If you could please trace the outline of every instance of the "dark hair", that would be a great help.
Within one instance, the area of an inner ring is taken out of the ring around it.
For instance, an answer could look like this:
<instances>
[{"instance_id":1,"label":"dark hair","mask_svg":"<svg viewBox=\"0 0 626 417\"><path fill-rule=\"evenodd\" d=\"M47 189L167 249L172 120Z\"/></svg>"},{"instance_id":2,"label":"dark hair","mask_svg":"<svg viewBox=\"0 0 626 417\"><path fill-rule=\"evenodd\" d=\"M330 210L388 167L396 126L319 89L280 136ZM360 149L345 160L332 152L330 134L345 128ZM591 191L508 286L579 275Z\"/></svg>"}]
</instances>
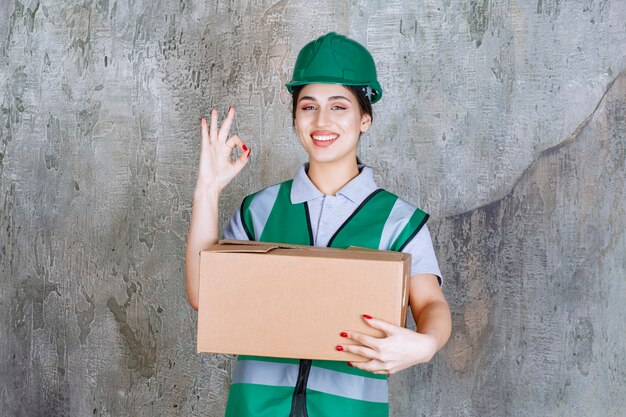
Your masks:
<instances>
[{"instance_id":1,"label":"dark hair","mask_svg":"<svg viewBox=\"0 0 626 417\"><path fill-rule=\"evenodd\" d=\"M357 98L361 114L368 114L373 122L373 113L372 104L368 98L362 92L362 86L350 86L344 85L344 87L350 90ZM304 85L293 87L292 100L292 123L295 124L296 111L299 95Z\"/></svg>"}]
</instances>

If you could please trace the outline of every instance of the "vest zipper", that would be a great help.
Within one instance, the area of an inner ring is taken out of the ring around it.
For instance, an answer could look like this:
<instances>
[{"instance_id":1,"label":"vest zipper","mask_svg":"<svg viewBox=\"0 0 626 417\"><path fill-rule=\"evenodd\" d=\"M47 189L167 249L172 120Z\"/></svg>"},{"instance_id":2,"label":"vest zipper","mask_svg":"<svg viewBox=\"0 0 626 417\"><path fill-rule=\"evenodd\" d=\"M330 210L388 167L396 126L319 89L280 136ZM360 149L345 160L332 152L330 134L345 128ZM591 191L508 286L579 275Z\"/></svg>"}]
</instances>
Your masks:
<instances>
[{"instance_id":1,"label":"vest zipper","mask_svg":"<svg viewBox=\"0 0 626 417\"><path fill-rule=\"evenodd\" d=\"M292 398L292 405L289 417L308 417L308 414L306 404L306 389L312 362L311 360L307 360L301 359L300 361L297 379Z\"/></svg>"}]
</instances>

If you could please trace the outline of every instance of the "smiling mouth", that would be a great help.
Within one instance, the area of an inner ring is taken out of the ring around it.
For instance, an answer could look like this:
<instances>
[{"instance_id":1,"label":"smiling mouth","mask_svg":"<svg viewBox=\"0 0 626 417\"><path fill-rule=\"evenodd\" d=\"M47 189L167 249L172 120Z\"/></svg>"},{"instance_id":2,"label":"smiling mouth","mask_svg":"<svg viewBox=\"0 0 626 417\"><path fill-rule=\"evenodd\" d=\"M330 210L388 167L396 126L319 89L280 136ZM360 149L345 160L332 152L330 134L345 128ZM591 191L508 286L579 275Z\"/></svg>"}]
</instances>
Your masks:
<instances>
[{"instance_id":1,"label":"smiling mouth","mask_svg":"<svg viewBox=\"0 0 626 417\"><path fill-rule=\"evenodd\" d=\"M327 147L331 145L339 136L340 135L334 134L326 134L324 135L312 134L311 137L313 141L313 144L318 147Z\"/></svg>"},{"instance_id":2,"label":"smiling mouth","mask_svg":"<svg viewBox=\"0 0 626 417\"><path fill-rule=\"evenodd\" d=\"M338 135L312 135L312 138L316 141L331 141L337 139Z\"/></svg>"}]
</instances>

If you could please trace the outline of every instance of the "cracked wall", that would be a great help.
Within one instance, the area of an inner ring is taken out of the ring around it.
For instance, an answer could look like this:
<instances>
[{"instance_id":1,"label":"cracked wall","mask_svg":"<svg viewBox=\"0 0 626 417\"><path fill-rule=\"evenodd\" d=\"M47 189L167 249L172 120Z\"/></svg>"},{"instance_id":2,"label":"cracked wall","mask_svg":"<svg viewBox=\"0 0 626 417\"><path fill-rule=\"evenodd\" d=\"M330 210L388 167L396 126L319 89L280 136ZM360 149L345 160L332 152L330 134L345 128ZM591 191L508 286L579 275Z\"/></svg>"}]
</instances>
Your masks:
<instances>
[{"instance_id":1,"label":"cracked wall","mask_svg":"<svg viewBox=\"0 0 626 417\"><path fill-rule=\"evenodd\" d=\"M186 305L183 281L183 253L197 164L199 118L215 106L223 112L231 103L239 112L233 129L254 149L251 163L222 195L222 224L245 194L292 176L305 157L291 128L289 96L284 88L299 49L312 38L332 29L346 33L367 45L376 59L385 96L375 107L375 125L362 139L360 157L375 168L381 184L432 213L431 227L453 315L454 333L448 345L431 363L391 377L391 412L396 416L619 415L626 400L625 315L626 274L624 224L626 112L626 4L616 1L565 2L546 0L528 3L498 1L442 2L321 1L315 9L289 1L155 2L16 0L0 5L0 415L17 416L222 415L229 386L232 357L195 354L195 313Z\"/></svg>"}]
</instances>

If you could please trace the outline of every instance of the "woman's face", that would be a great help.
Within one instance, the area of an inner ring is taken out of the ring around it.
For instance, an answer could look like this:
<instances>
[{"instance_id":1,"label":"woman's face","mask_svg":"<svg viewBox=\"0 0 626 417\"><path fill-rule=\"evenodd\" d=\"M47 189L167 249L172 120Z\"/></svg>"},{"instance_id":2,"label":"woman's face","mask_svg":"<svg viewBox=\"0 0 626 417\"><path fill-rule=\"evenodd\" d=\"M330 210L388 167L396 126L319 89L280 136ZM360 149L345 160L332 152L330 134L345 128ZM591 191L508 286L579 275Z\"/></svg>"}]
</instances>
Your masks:
<instances>
[{"instance_id":1,"label":"woman's face","mask_svg":"<svg viewBox=\"0 0 626 417\"><path fill-rule=\"evenodd\" d=\"M304 148L308 154L311 162L346 162L353 163L356 159L356 150L360 134L368 130L371 124L371 117L367 114L362 114L356 96L348 89L342 85L328 84L310 84L304 86L300 91L296 107L294 127Z\"/></svg>"}]
</instances>

